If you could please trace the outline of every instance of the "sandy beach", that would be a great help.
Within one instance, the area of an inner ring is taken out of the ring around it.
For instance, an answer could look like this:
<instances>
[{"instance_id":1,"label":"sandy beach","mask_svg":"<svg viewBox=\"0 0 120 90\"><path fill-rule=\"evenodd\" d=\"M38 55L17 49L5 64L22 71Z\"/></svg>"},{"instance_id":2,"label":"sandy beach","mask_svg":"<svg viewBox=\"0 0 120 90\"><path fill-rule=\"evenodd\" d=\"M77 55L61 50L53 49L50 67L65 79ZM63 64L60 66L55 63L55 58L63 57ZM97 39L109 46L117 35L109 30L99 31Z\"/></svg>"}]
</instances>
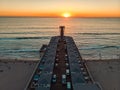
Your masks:
<instances>
[{"instance_id":1,"label":"sandy beach","mask_svg":"<svg viewBox=\"0 0 120 90\"><path fill-rule=\"evenodd\" d=\"M32 61L28 61L22 60L24 61L19 60L15 61L17 60L0 60L0 90L24 90L25 87L28 81L34 70L37 63L38 62Z\"/></svg>"},{"instance_id":2,"label":"sandy beach","mask_svg":"<svg viewBox=\"0 0 120 90\"><path fill-rule=\"evenodd\" d=\"M87 67L88 65L89 71L90 71L92 76L95 81L100 83L100 84L103 89L104 90L120 90L120 60L90 60L92 61L88 60L87 63Z\"/></svg>"},{"instance_id":3,"label":"sandy beach","mask_svg":"<svg viewBox=\"0 0 120 90\"><path fill-rule=\"evenodd\" d=\"M37 63L37 61L28 61L22 60L24 61L18 60L0 60L0 90L24 90L25 87L34 70ZM87 60L87 65L92 76L95 81L100 83L100 84L103 89L104 90L120 90L120 85L119 87L120 81L120 60Z\"/></svg>"}]
</instances>

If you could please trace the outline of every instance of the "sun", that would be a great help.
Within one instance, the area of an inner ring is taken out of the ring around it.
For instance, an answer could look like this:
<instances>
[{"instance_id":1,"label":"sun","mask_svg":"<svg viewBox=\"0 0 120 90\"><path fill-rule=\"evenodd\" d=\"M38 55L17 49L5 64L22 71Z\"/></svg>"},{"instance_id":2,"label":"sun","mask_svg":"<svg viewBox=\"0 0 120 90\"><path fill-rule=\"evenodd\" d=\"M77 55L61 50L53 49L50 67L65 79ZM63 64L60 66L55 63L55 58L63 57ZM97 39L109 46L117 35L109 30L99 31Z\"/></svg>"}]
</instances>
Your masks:
<instances>
[{"instance_id":1,"label":"sun","mask_svg":"<svg viewBox=\"0 0 120 90\"><path fill-rule=\"evenodd\" d=\"M69 13L63 13L62 16L66 18L71 17L71 14Z\"/></svg>"}]
</instances>

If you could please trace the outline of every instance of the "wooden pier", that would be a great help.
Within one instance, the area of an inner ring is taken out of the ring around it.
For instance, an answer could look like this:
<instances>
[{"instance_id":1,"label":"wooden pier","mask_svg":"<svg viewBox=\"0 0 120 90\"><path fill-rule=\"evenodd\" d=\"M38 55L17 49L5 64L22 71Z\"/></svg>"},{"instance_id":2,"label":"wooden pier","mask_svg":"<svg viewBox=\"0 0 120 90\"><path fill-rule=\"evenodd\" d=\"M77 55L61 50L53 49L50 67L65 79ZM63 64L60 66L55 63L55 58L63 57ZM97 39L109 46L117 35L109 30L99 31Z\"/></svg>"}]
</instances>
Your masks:
<instances>
[{"instance_id":1,"label":"wooden pier","mask_svg":"<svg viewBox=\"0 0 120 90\"><path fill-rule=\"evenodd\" d=\"M95 83L86 65L85 61L83 61L78 49L72 37L66 36L64 36L64 32L63 32L64 27L62 25L61 30L61 35L59 36L52 37L49 44L46 49L43 56L40 61L36 68L36 69L33 74L26 87L25 90L102 90L99 84Z\"/></svg>"}]
</instances>

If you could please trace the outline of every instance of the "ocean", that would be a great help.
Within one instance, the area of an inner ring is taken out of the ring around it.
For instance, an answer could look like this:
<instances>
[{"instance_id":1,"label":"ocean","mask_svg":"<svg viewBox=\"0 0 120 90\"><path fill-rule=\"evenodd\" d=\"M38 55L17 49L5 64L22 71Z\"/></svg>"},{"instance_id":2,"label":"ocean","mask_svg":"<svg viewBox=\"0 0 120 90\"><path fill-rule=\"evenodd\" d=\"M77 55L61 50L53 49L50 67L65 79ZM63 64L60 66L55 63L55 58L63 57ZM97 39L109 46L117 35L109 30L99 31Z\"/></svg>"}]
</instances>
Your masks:
<instances>
[{"instance_id":1,"label":"ocean","mask_svg":"<svg viewBox=\"0 0 120 90\"><path fill-rule=\"evenodd\" d=\"M16 59L39 60L40 56L39 55L39 50L43 44L48 44L50 40L51 37L54 36L59 35L59 26L63 25L66 27L65 30L65 35L67 36L71 36L73 37L78 48L81 54L83 59L88 59L92 60L101 59L119 59L120 57L120 18L47 18L21 17L16 17L12 18L6 17L0 17L0 58L8 59Z\"/></svg>"}]
</instances>

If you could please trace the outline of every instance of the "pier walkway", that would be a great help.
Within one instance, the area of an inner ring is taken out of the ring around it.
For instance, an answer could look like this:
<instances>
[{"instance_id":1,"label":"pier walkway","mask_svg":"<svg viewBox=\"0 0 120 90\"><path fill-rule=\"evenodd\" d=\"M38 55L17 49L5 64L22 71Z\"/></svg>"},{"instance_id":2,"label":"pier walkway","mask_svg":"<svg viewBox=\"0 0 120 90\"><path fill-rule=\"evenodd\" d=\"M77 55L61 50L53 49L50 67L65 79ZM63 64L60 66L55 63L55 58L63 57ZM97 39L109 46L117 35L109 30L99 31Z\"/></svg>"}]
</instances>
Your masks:
<instances>
[{"instance_id":1,"label":"pier walkway","mask_svg":"<svg viewBox=\"0 0 120 90\"><path fill-rule=\"evenodd\" d=\"M101 90L101 89L98 84L95 83L91 76L89 71L78 50L72 37L69 37L65 36L62 41L59 36L55 36L57 37L52 37L48 46L42 58L37 66L35 71L31 79L28 83L27 88L26 86L25 90ZM68 70L68 72L65 71ZM62 77L63 76L65 77Z\"/></svg>"},{"instance_id":2,"label":"pier walkway","mask_svg":"<svg viewBox=\"0 0 120 90\"><path fill-rule=\"evenodd\" d=\"M70 70L69 68L70 67L65 65L69 63L69 61L67 56L66 41L64 40L60 40L60 38L57 46L57 51L56 56L55 63L53 71L53 75L56 75L56 82L54 83L51 82L51 90L67 90L66 84L65 86L62 82L62 75L65 75L67 76L66 77L66 82L71 82L71 78L70 75L67 75L66 74L66 71L67 69ZM72 90L72 84L71 86L71 90Z\"/></svg>"},{"instance_id":3,"label":"pier walkway","mask_svg":"<svg viewBox=\"0 0 120 90\"><path fill-rule=\"evenodd\" d=\"M25 90L102 90L99 84L94 82L85 62L86 61L83 61L78 49L72 37L64 36L64 26L60 26L61 31L60 32L60 36L56 36L51 38L50 42L47 47L48 48L44 48L43 47L41 52L45 52L42 55L42 57L38 64L29 81L28 82L27 87L26 85ZM45 47L47 46L45 45L44 45Z\"/></svg>"}]
</instances>

